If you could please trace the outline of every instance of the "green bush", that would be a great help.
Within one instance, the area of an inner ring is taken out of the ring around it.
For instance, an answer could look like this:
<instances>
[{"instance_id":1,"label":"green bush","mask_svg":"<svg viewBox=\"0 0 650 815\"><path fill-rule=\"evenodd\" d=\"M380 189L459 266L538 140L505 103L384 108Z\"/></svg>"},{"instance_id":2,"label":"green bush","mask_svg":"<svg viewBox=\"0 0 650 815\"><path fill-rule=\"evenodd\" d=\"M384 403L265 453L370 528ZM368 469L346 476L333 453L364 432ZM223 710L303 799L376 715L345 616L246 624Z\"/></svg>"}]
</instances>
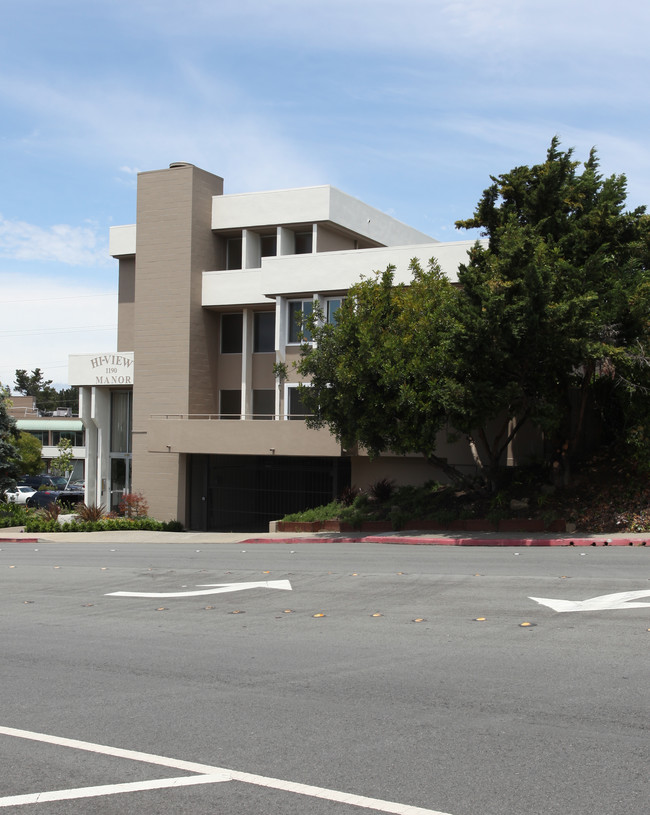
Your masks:
<instances>
[{"instance_id":1,"label":"green bush","mask_svg":"<svg viewBox=\"0 0 650 815\"><path fill-rule=\"evenodd\" d=\"M331 520L337 518L342 514L343 506L340 501L333 501L326 505L287 515L281 520L288 521L295 521L310 522Z\"/></svg>"},{"instance_id":2,"label":"green bush","mask_svg":"<svg viewBox=\"0 0 650 815\"><path fill-rule=\"evenodd\" d=\"M73 521L60 524L55 520L47 520L32 514L24 525L25 532L84 532L107 531L142 530L163 531L165 526L163 523L149 518L139 519L117 518L94 521Z\"/></svg>"},{"instance_id":3,"label":"green bush","mask_svg":"<svg viewBox=\"0 0 650 815\"><path fill-rule=\"evenodd\" d=\"M30 516L30 512L25 506L9 502L5 503L1 501L0 506L0 528L4 528L18 526L23 526L27 521Z\"/></svg>"},{"instance_id":4,"label":"green bush","mask_svg":"<svg viewBox=\"0 0 650 815\"><path fill-rule=\"evenodd\" d=\"M334 501L326 505L287 515L281 520L302 522L336 520L349 523L355 528L359 528L364 521L389 520L395 530L406 528L410 519L430 519L444 524L457 518L460 507L452 490L433 481L420 486L407 485L395 488L393 482L384 479L371 486L371 494L362 491L356 494L349 506L346 501ZM379 500L380 494L383 500Z\"/></svg>"}]
</instances>

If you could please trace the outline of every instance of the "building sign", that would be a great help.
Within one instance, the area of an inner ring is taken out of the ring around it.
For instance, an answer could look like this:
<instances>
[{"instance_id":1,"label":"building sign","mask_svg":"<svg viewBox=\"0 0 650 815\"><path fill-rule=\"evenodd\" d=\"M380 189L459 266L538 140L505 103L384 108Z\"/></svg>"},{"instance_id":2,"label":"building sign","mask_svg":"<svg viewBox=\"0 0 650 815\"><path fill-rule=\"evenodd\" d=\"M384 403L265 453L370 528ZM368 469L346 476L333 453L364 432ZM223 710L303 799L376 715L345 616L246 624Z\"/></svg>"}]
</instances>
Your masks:
<instances>
[{"instance_id":1,"label":"building sign","mask_svg":"<svg viewBox=\"0 0 650 815\"><path fill-rule=\"evenodd\" d=\"M132 386L134 382L134 352L122 352L120 353L108 353L73 355L69 355L69 385L92 386Z\"/></svg>"}]
</instances>

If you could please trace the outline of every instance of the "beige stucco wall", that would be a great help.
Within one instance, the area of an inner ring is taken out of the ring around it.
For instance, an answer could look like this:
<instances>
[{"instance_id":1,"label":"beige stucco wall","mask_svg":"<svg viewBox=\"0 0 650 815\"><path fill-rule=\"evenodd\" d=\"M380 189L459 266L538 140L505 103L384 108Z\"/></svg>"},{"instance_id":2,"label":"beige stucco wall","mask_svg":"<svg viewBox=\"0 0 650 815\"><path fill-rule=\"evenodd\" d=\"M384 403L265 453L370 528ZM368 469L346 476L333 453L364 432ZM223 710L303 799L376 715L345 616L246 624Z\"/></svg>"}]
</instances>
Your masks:
<instances>
[{"instance_id":1,"label":"beige stucco wall","mask_svg":"<svg viewBox=\"0 0 650 815\"><path fill-rule=\"evenodd\" d=\"M157 459L174 458L168 454L189 453L214 454L336 456L340 455L340 446L327 430L309 430L304 422L284 420L274 421L160 418L150 420L147 424L147 448L149 452L166 454Z\"/></svg>"},{"instance_id":2,"label":"beige stucco wall","mask_svg":"<svg viewBox=\"0 0 650 815\"><path fill-rule=\"evenodd\" d=\"M370 485L384 479L395 482L396 486L407 485L420 486L428 481L437 480L442 481L441 474L437 471L422 457L397 457L383 456L372 461L366 456L356 456L351 459L351 481L352 485L364 490Z\"/></svg>"},{"instance_id":3,"label":"beige stucco wall","mask_svg":"<svg viewBox=\"0 0 650 815\"><path fill-rule=\"evenodd\" d=\"M219 389L240 389L242 382L242 354L218 354L218 361L217 376ZM217 412L216 410L209 412Z\"/></svg>"},{"instance_id":4,"label":"beige stucco wall","mask_svg":"<svg viewBox=\"0 0 650 815\"><path fill-rule=\"evenodd\" d=\"M275 353L256 353L252 355L252 387L255 389L275 389L276 383L276 379L273 372L273 365L275 362Z\"/></svg>"},{"instance_id":5,"label":"beige stucco wall","mask_svg":"<svg viewBox=\"0 0 650 815\"><path fill-rule=\"evenodd\" d=\"M133 488L144 492L154 517L185 518L185 496L181 484L182 467L178 457L153 455L147 440L149 416L153 413L210 413L216 411L215 389L218 343L216 314L201 308L202 271L217 263L217 248L210 227L212 197L223 192L223 180L189 164L164 170L141 173L138 178L135 287L136 309L133 333L133 348L141 373L134 387L133 436Z\"/></svg>"}]
</instances>

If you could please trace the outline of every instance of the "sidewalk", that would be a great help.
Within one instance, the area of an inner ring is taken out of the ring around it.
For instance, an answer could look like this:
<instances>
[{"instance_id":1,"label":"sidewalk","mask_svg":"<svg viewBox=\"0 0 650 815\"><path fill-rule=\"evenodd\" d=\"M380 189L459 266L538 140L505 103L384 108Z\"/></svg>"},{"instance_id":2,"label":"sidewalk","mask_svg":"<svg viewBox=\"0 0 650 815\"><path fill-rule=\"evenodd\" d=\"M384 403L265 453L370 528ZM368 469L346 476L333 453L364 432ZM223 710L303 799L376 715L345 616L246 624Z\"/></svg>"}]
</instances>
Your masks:
<instances>
[{"instance_id":1,"label":"sidewalk","mask_svg":"<svg viewBox=\"0 0 650 815\"><path fill-rule=\"evenodd\" d=\"M123 531L79 533L24 533L21 527L0 529L0 543L100 543L104 542L125 543L226 544L230 543L247 544L279 543L286 544L311 543L375 543L382 544L509 547L556 546L640 546L650 545L650 533L617 533L588 535L584 533L562 534L549 534L497 533L481 532L471 533L402 531L398 532L377 534L350 533L246 533Z\"/></svg>"}]
</instances>

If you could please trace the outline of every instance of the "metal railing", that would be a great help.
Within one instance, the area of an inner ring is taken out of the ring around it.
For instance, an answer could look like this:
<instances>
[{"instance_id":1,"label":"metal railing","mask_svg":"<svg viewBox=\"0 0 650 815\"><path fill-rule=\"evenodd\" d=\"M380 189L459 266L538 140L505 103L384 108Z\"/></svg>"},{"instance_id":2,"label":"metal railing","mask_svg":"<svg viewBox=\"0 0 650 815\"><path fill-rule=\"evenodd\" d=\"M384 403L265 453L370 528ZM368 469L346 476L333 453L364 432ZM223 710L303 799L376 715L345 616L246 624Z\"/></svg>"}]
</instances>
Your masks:
<instances>
[{"instance_id":1,"label":"metal railing","mask_svg":"<svg viewBox=\"0 0 650 815\"><path fill-rule=\"evenodd\" d=\"M183 421L194 420L215 420L217 421L248 420L303 420L307 418L312 414L283 414L269 413L255 414L251 413L247 414L219 413L194 414L172 413L166 413L164 414L150 414L149 418L155 420L179 420Z\"/></svg>"}]
</instances>

